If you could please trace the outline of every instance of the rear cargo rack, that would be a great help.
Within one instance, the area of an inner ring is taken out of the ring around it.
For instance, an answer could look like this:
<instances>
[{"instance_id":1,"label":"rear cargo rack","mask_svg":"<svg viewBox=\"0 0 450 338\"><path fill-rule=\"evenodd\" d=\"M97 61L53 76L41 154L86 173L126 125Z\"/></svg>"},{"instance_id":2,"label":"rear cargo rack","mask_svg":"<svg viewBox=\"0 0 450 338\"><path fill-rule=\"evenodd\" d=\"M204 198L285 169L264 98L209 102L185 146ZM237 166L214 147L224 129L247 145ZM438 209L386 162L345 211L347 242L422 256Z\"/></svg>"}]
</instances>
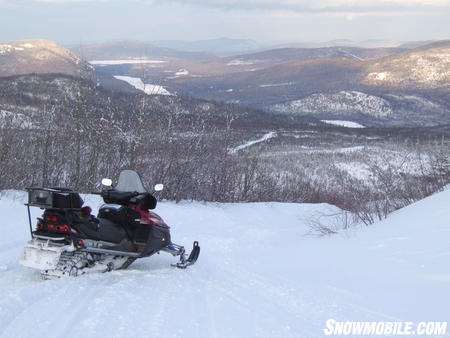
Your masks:
<instances>
[{"instance_id":1,"label":"rear cargo rack","mask_svg":"<svg viewBox=\"0 0 450 338\"><path fill-rule=\"evenodd\" d=\"M82 206L83 202L79 194L71 189L65 188L49 188L31 187L26 189L28 192L28 203L24 204L27 206L31 237L33 238L32 229L32 224L30 207L38 207L42 209L71 210L80 210Z\"/></svg>"}]
</instances>

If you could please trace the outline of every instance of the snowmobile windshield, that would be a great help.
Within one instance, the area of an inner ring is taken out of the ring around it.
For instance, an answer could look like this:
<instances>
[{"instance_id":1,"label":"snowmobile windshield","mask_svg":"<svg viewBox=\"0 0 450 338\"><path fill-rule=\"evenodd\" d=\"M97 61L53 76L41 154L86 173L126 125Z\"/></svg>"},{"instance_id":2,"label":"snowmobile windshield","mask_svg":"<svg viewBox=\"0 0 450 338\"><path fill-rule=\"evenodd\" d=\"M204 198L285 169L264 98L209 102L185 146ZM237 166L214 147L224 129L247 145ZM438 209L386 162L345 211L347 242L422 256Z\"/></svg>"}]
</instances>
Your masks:
<instances>
[{"instance_id":1,"label":"snowmobile windshield","mask_svg":"<svg viewBox=\"0 0 450 338\"><path fill-rule=\"evenodd\" d=\"M118 182L115 188L116 190L120 191L129 192L133 192L135 191L141 193L145 193L146 191L139 176L135 171L131 170L124 170L120 173L119 177Z\"/></svg>"}]
</instances>

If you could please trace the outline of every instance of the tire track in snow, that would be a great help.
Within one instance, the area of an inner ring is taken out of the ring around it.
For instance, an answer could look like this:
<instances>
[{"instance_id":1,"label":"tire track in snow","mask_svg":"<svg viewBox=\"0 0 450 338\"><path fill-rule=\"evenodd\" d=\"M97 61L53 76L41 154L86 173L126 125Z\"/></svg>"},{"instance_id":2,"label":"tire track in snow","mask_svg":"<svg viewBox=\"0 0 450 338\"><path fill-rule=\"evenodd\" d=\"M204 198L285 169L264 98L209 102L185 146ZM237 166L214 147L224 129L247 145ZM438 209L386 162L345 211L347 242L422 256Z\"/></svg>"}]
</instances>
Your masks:
<instances>
[{"instance_id":1,"label":"tire track in snow","mask_svg":"<svg viewBox=\"0 0 450 338\"><path fill-rule=\"evenodd\" d=\"M24 294L21 298L22 307L12 316L12 320L8 323L1 334L1 336L8 337L21 337L40 336L41 328L50 327L51 330L45 330L45 336L50 338L54 337L57 338L67 336L72 336L75 328L79 327L79 319L86 310L88 304L93 300L98 288L104 286L107 281L104 281L98 285L88 286L84 284L78 287L75 300L73 296L74 284L82 282L83 277L72 278L68 277L52 281L42 281L33 284L20 291ZM23 327L23 323L30 323L30 321L36 323L37 331L29 332L26 327ZM32 299L30 303L28 295L32 294ZM72 295L66 293L69 289Z\"/></svg>"},{"instance_id":2,"label":"tire track in snow","mask_svg":"<svg viewBox=\"0 0 450 338\"><path fill-rule=\"evenodd\" d=\"M214 294L214 289L212 276L213 275L209 274L208 278L203 284L202 292L203 294L203 305L205 306L207 319L208 330L208 334L203 336L207 337L216 338L218 337L216 321L215 317L213 315L214 312L213 307L213 301L211 295ZM205 324L207 323L203 323L203 325Z\"/></svg>"},{"instance_id":3,"label":"tire track in snow","mask_svg":"<svg viewBox=\"0 0 450 338\"><path fill-rule=\"evenodd\" d=\"M399 319L353 303L348 296L344 301L337 295L328 291L323 294L309 293L307 285L303 287L294 281L272 276L268 277L241 267L235 266L231 269L222 269L219 274L222 278L215 280L212 284L216 292L227 297L239 307L248 309L257 315L260 323L271 323L268 327L278 327L280 331L265 333L272 337L294 337L303 336L308 337L321 336L327 318L347 318L349 313L370 320L399 320ZM276 323L273 318L275 308L277 313L283 313L281 322L279 316Z\"/></svg>"},{"instance_id":4,"label":"tire track in snow","mask_svg":"<svg viewBox=\"0 0 450 338\"><path fill-rule=\"evenodd\" d=\"M263 276L239 267L234 267L233 270L222 275L228 277L215 285L215 290L227 296L239 306L254 314L254 325L253 332L262 337L268 336L273 337L312 337L317 335L317 331L307 330L303 327L310 327L310 319L300 315L304 311L299 308L309 305L295 300L300 298L299 295L293 295L286 291L282 285L276 285ZM268 329L277 327L277 331L268 332L263 329L266 325ZM274 317L274 312L283 313L282 319Z\"/></svg>"},{"instance_id":5,"label":"tire track in snow","mask_svg":"<svg viewBox=\"0 0 450 338\"><path fill-rule=\"evenodd\" d=\"M0 282L3 286L2 291L2 296L0 302L0 337L11 337L11 335L4 335L4 333L12 324L16 318L20 317L23 313L27 311L28 307L40 301L40 296L32 289L40 284L37 283L43 282L39 274L33 273L25 274L26 269L16 266L11 269L8 274L0 275ZM31 278L33 276L38 276L35 280ZM26 279L28 275L31 279Z\"/></svg>"},{"instance_id":6,"label":"tire track in snow","mask_svg":"<svg viewBox=\"0 0 450 338\"><path fill-rule=\"evenodd\" d=\"M0 254L2 254L8 251L12 251L11 250L20 248L25 246L26 242L22 241L17 241L11 242L5 245L0 246Z\"/></svg>"}]
</instances>

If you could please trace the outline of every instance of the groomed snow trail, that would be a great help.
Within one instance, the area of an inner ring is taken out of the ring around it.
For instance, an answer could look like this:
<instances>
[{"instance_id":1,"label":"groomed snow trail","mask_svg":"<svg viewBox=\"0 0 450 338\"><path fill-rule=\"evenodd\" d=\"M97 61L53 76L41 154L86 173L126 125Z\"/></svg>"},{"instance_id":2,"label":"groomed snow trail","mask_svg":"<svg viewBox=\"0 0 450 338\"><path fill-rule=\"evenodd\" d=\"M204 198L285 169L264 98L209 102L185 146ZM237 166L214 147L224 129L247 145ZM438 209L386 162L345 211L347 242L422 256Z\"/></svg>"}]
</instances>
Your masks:
<instances>
[{"instance_id":1,"label":"groomed snow trail","mask_svg":"<svg viewBox=\"0 0 450 338\"><path fill-rule=\"evenodd\" d=\"M228 153L230 154L234 154L243 149L247 148L251 146L265 141L275 137L277 136L277 133L275 132L271 132L267 133L260 138L256 140L250 141L244 144L243 144L231 149L229 149Z\"/></svg>"},{"instance_id":2,"label":"groomed snow trail","mask_svg":"<svg viewBox=\"0 0 450 338\"><path fill-rule=\"evenodd\" d=\"M24 194L11 192L0 199L0 211L2 235L0 239L0 337L261 337L322 337L326 319L361 321L381 320L386 321L447 321L450 288L450 189L395 213L385 221L371 227L358 229L349 234L320 239L306 236L306 219L314 212L336 210L330 205L266 203L234 204L160 202L156 210L172 228L172 240L189 248L194 240L199 240L202 252L197 264L185 270L170 268L176 258L163 254L136 261L128 270L47 281L42 281L38 271L18 265L18 256L29 237ZM86 203L97 209L101 201L88 195ZM33 220L42 211L33 209Z\"/></svg>"}]
</instances>

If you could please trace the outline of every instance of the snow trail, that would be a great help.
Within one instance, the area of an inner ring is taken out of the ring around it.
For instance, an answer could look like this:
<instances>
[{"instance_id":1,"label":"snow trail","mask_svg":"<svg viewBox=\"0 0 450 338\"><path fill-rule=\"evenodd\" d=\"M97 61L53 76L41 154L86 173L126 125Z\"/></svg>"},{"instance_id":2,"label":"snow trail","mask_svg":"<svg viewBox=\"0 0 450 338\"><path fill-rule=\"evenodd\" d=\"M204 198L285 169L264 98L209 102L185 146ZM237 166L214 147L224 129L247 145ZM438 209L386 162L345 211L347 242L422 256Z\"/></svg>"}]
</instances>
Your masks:
<instances>
[{"instance_id":1,"label":"snow trail","mask_svg":"<svg viewBox=\"0 0 450 338\"><path fill-rule=\"evenodd\" d=\"M18 256L29 237L26 209L20 200L4 196L0 200L0 216L9 222L1 222L0 253L0 337L139 337L322 337L327 319L362 321L447 321L450 298L448 287L450 264L449 256L450 230L450 189L394 213L385 221L341 235L323 238L306 237L308 216L318 212L335 213L337 208L324 204L255 203L241 204L228 204L189 202L160 202L156 210L172 228L172 240L189 248L195 239L203 249L197 264L183 271L169 267L176 259L165 253L136 261L127 270L48 281L41 280L38 271L18 265ZM82 196L96 210L102 202L96 196ZM33 208L33 220L42 210Z\"/></svg>"},{"instance_id":2,"label":"snow trail","mask_svg":"<svg viewBox=\"0 0 450 338\"><path fill-rule=\"evenodd\" d=\"M277 133L275 132L271 132L267 133L260 138L256 140L250 141L244 144L243 144L231 149L228 150L229 154L234 154L238 152L240 150L247 148L251 146L259 143L264 142L269 139L273 138L277 136Z\"/></svg>"}]
</instances>

